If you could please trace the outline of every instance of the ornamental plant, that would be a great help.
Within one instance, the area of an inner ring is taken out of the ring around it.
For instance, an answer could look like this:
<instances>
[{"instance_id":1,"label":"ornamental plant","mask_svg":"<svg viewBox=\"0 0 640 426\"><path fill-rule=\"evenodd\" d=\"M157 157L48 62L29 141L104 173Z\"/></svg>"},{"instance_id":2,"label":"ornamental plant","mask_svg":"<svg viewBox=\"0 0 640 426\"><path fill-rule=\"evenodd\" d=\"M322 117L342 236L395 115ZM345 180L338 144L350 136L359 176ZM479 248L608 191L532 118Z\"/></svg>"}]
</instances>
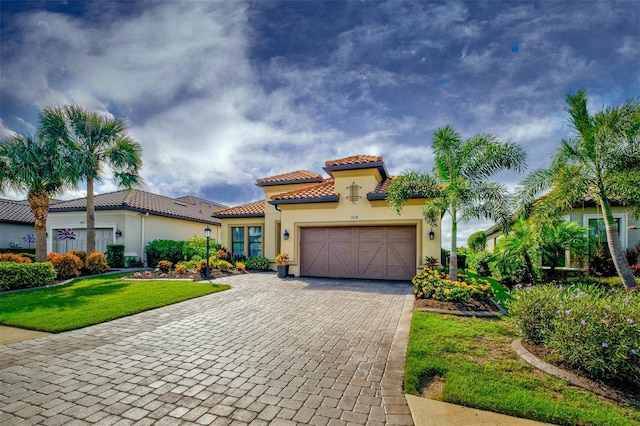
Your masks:
<instances>
[{"instance_id":1,"label":"ornamental plant","mask_svg":"<svg viewBox=\"0 0 640 426\"><path fill-rule=\"evenodd\" d=\"M640 292L591 286L546 286L517 287L508 308L510 315L518 330L524 338L550 349L553 360L568 365L594 379L606 381L636 392L640 391Z\"/></svg>"},{"instance_id":2,"label":"ornamental plant","mask_svg":"<svg viewBox=\"0 0 640 426\"><path fill-rule=\"evenodd\" d=\"M412 280L414 287L414 293L417 299L434 299L439 301L461 303L467 302L471 299L482 301L488 301L494 294L492 287L488 281L481 279L471 278L465 274L458 274L458 280L454 281L448 279L446 274L430 268L425 268L423 272L415 276Z\"/></svg>"},{"instance_id":3,"label":"ornamental plant","mask_svg":"<svg viewBox=\"0 0 640 426\"><path fill-rule=\"evenodd\" d=\"M280 253L274 258L274 263L275 261L276 265L284 265L288 264L289 260L289 257L287 253Z\"/></svg>"},{"instance_id":4,"label":"ornamental plant","mask_svg":"<svg viewBox=\"0 0 640 426\"><path fill-rule=\"evenodd\" d=\"M88 271L92 274L100 274L109 271L110 267L106 261L104 253L98 252L94 252L87 256L86 263L86 267Z\"/></svg>"},{"instance_id":5,"label":"ornamental plant","mask_svg":"<svg viewBox=\"0 0 640 426\"><path fill-rule=\"evenodd\" d=\"M161 273L169 273L173 265L173 262L166 260L162 260L158 262L157 267Z\"/></svg>"}]
</instances>

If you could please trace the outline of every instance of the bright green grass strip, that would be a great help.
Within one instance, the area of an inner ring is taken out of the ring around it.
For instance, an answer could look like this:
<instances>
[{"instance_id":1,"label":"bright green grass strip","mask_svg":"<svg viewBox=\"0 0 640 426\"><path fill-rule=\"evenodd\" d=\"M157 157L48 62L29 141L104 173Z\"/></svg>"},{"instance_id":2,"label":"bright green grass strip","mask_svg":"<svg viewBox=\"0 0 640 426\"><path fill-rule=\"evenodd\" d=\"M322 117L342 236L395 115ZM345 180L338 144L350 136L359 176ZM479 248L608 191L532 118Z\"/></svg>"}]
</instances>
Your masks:
<instances>
[{"instance_id":1,"label":"bright green grass strip","mask_svg":"<svg viewBox=\"0 0 640 426\"><path fill-rule=\"evenodd\" d=\"M405 392L418 395L421 381L435 375L444 376L446 381L441 399L446 402L562 425L640 425L640 409L620 406L581 389L567 385L565 381L540 372L518 357L509 344L517 337L509 324L505 321L458 317L426 312L414 312L405 372Z\"/></svg>"},{"instance_id":2,"label":"bright green grass strip","mask_svg":"<svg viewBox=\"0 0 640 426\"><path fill-rule=\"evenodd\" d=\"M226 285L184 281L120 280L126 274L113 274L94 278L80 279L66 285L17 293L0 295L0 324L55 333L84 327L217 292L231 288Z\"/></svg>"},{"instance_id":3,"label":"bright green grass strip","mask_svg":"<svg viewBox=\"0 0 640 426\"><path fill-rule=\"evenodd\" d=\"M490 277L483 277L473 272L468 270L460 271L472 278L481 279L487 280L491 285L495 292L494 300L499 301L504 308L506 302L511 299L511 295L509 292L509 290L496 280Z\"/></svg>"}]
</instances>

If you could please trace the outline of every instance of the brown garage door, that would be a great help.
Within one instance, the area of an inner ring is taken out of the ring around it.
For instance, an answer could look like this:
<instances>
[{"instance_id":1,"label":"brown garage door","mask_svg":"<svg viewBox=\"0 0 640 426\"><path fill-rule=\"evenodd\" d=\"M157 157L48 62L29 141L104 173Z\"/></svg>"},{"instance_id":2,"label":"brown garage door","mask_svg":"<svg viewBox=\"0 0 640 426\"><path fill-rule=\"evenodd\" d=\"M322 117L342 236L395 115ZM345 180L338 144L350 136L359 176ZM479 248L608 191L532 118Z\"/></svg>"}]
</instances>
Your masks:
<instances>
[{"instance_id":1,"label":"brown garage door","mask_svg":"<svg viewBox=\"0 0 640 426\"><path fill-rule=\"evenodd\" d=\"M380 279L397 280L409 280L416 274L416 228L411 226L393 227L345 227L301 228L301 276L352 278Z\"/></svg>"}]
</instances>

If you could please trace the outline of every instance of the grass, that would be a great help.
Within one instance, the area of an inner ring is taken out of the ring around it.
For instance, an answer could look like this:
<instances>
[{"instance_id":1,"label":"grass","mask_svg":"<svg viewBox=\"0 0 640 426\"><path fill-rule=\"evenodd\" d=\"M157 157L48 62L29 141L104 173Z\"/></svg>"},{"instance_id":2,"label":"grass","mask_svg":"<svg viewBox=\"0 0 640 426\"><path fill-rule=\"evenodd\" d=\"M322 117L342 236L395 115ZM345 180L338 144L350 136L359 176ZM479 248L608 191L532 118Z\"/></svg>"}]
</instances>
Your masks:
<instances>
[{"instance_id":1,"label":"grass","mask_svg":"<svg viewBox=\"0 0 640 426\"><path fill-rule=\"evenodd\" d=\"M460 272L465 274L472 278L481 279L487 280L491 285L495 292L494 300L499 301L504 308L506 302L511 299L511 295L509 292L509 290L496 280L490 277L485 277L478 275L478 274L468 270L464 270Z\"/></svg>"},{"instance_id":2,"label":"grass","mask_svg":"<svg viewBox=\"0 0 640 426\"><path fill-rule=\"evenodd\" d=\"M623 407L589 392L569 385L564 380L542 373L518 357L509 345L517 337L511 325L505 321L458 317L426 312L414 312L408 348L405 375L405 392L418 395L422 383L434 376L444 377L446 382L439 400L451 403L560 425L640 425L640 410L632 407Z\"/></svg>"},{"instance_id":3,"label":"grass","mask_svg":"<svg viewBox=\"0 0 640 426\"><path fill-rule=\"evenodd\" d=\"M84 327L209 294L228 289L227 285L182 281L154 280L120 280L125 274L115 274L92 278L79 279L65 285L9 294L0 294L0 324L10 326L55 333Z\"/></svg>"}]
</instances>

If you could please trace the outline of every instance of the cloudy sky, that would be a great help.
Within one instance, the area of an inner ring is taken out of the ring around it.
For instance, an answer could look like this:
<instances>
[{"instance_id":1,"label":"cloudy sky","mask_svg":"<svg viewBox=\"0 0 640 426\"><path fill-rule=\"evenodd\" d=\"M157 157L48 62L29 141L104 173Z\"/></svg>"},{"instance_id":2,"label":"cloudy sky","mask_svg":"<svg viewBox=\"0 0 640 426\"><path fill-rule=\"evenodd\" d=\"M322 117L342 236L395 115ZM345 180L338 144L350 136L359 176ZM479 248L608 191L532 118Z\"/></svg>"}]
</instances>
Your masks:
<instances>
[{"instance_id":1,"label":"cloudy sky","mask_svg":"<svg viewBox=\"0 0 640 426\"><path fill-rule=\"evenodd\" d=\"M570 133L565 108L565 95L586 89L592 110L621 103L640 94L640 4L637 0L511 1L269 1L1 1L1 46L0 133L35 133L40 107L72 103L126 120L130 135L142 145L144 190L170 196L195 195L232 206L258 199L262 193L254 184L257 178L299 169L321 172L324 161L356 154L382 155L392 175L411 169L427 171L434 165L430 144L434 130L449 123L465 138L483 132L520 144L528 152L528 170L546 166L559 141ZM488 223L461 225L460 241ZM512 187L523 177L505 172L498 178ZM96 191L107 192L118 189L106 178ZM4 194L19 199L21 194Z\"/></svg>"}]
</instances>

